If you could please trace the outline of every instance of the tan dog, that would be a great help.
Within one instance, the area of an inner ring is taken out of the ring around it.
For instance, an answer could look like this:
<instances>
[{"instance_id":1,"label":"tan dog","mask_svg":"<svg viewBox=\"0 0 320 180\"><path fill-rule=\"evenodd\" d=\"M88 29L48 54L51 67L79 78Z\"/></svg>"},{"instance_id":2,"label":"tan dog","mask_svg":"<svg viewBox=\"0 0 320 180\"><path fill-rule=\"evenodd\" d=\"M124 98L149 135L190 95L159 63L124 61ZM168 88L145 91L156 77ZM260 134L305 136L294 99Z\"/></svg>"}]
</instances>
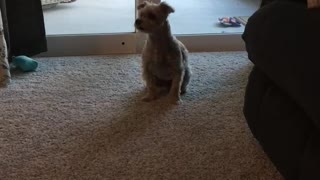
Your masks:
<instances>
[{"instance_id":1,"label":"tan dog","mask_svg":"<svg viewBox=\"0 0 320 180\"><path fill-rule=\"evenodd\" d=\"M138 17L135 22L135 26L139 31L149 34L142 54L142 58L143 78L146 83L147 95L142 99L145 101L151 101L157 99L165 89L169 94L169 100L174 103L180 103L180 94L186 93L188 84L191 76L191 71L188 62L188 52L185 46L171 34L171 31L169 23L167 19L169 14L174 12L173 8L165 2L158 4L148 2L138 5Z\"/></svg>"}]
</instances>

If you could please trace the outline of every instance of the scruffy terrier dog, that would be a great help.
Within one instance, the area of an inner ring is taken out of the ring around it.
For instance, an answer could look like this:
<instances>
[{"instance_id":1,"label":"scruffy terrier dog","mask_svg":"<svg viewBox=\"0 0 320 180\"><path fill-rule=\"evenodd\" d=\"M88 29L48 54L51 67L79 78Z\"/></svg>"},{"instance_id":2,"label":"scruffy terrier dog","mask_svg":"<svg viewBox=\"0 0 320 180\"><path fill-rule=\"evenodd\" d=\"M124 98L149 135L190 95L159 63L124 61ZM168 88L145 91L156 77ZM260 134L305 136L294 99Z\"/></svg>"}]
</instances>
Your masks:
<instances>
[{"instance_id":1,"label":"scruffy terrier dog","mask_svg":"<svg viewBox=\"0 0 320 180\"><path fill-rule=\"evenodd\" d=\"M147 93L143 99L145 101L151 101L157 99L163 92L167 92L169 100L173 103L177 103L181 102L180 95L186 93L188 84L191 76L191 71L188 62L188 51L184 45L172 35L168 19L169 14L174 12L173 8L165 2L158 4L148 2L144 2L138 6L138 17L135 22L135 26L139 31L149 34L142 53L142 68L143 70L142 75L146 85Z\"/></svg>"}]
</instances>

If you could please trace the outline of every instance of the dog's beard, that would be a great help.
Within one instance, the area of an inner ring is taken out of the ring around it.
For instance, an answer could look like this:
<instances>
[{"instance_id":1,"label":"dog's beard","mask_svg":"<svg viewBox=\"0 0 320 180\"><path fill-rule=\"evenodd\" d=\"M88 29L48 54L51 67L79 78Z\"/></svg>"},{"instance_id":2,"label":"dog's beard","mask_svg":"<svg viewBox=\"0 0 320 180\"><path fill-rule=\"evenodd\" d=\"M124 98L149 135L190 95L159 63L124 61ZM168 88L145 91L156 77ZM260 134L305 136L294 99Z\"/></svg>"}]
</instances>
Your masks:
<instances>
[{"instance_id":1,"label":"dog's beard","mask_svg":"<svg viewBox=\"0 0 320 180\"><path fill-rule=\"evenodd\" d=\"M140 26L136 26L136 29L142 32L146 31L145 30L144 28Z\"/></svg>"},{"instance_id":2,"label":"dog's beard","mask_svg":"<svg viewBox=\"0 0 320 180\"><path fill-rule=\"evenodd\" d=\"M145 31L145 28L142 27L142 25L138 25L135 23L134 25L137 30L143 32Z\"/></svg>"}]
</instances>

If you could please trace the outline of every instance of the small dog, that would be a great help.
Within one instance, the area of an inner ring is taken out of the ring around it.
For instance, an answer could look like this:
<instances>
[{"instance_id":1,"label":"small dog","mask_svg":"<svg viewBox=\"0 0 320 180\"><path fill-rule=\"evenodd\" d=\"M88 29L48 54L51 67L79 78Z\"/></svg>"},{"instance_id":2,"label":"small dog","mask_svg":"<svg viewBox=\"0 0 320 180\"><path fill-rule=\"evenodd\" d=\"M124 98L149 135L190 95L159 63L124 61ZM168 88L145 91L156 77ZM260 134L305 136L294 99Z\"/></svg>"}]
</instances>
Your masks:
<instances>
[{"instance_id":1,"label":"small dog","mask_svg":"<svg viewBox=\"0 0 320 180\"><path fill-rule=\"evenodd\" d=\"M169 93L169 100L174 103L178 103L181 102L180 95L186 93L191 76L191 71L188 62L188 51L184 45L172 35L168 19L169 14L174 12L174 9L168 4L164 2L157 4L149 2L144 2L138 6L138 17L135 22L135 27L140 31L149 34L142 53L142 68L143 70L142 75L146 85L147 95L142 99L145 101L151 101L157 99L164 90Z\"/></svg>"}]
</instances>

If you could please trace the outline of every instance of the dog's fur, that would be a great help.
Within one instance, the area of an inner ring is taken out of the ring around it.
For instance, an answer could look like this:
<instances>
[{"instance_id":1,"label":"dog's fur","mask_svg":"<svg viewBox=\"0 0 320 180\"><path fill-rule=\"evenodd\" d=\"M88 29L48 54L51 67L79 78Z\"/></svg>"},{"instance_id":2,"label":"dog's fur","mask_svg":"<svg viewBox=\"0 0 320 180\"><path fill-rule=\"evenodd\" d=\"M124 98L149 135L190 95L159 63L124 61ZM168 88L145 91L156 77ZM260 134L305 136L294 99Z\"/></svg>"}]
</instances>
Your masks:
<instances>
[{"instance_id":1,"label":"dog's fur","mask_svg":"<svg viewBox=\"0 0 320 180\"><path fill-rule=\"evenodd\" d=\"M170 26L167 17L168 19L169 14L174 12L173 8L165 2L158 4L148 2L138 5L138 17L135 22L135 26L139 31L149 34L142 55L143 80L145 80L147 93L143 100L146 101L150 101L158 99L163 89L169 91L169 98L172 102L177 103L181 101L180 94L186 93L188 84L191 76L191 71L188 62L188 51L184 45L171 34Z\"/></svg>"}]
</instances>

